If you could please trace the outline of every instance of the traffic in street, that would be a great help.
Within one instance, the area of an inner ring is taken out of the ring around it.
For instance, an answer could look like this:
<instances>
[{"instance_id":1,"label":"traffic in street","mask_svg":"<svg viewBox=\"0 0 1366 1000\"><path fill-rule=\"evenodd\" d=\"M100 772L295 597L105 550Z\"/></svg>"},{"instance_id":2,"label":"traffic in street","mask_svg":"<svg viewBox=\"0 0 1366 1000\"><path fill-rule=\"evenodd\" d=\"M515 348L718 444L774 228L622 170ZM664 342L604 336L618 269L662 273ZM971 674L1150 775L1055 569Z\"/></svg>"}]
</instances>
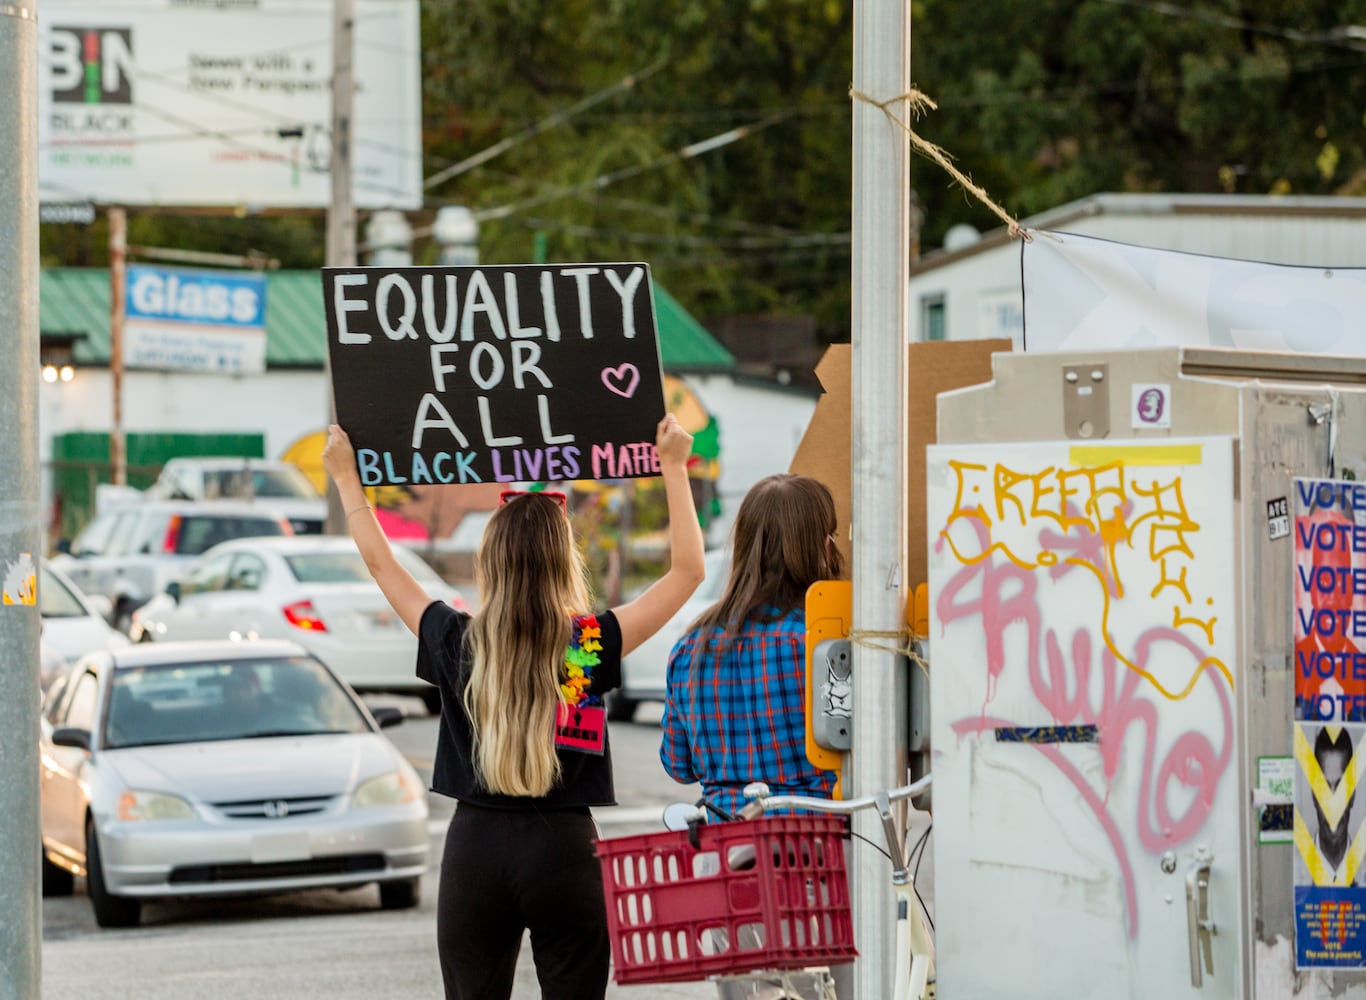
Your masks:
<instances>
[{"instance_id":1,"label":"traffic in street","mask_svg":"<svg viewBox=\"0 0 1366 1000\"><path fill-rule=\"evenodd\" d=\"M420 902L415 909L382 911L374 884L351 890L316 890L255 898L165 901L144 904L140 927L114 930L98 928L81 878L73 895L43 900L42 995L53 998L80 997L89 1000L180 1000L187 996L241 996L270 1000L316 996L340 998L438 997L443 992L434 937L439 858L453 801L428 792L431 867L421 881ZM612 725L618 808L595 811L604 838L661 830L662 809L669 801L697 798L697 786L680 786L665 775L658 761L660 705L646 702L637 709L637 721ZM426 781L430 776L438 722L417 698L369 696L370 706L397 706L409 713L406 721L383 731ZM677 1000L715 997L715 986L703 983L609 987L608 997ZM528 1000L540 995L528 945L523 945L514 996Z\"/></svg>"}]
</instances>

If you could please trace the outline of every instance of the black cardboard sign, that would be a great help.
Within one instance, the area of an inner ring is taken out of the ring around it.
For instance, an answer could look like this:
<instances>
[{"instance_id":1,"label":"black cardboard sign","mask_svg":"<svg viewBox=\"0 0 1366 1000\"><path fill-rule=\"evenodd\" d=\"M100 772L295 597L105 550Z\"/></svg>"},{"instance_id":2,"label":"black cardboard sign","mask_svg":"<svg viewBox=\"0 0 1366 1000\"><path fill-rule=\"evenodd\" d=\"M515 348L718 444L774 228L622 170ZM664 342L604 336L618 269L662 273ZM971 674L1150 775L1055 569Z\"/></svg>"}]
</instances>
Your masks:
<instances>
[{"instance_id":1,"label":"black cardboard sign","mask_svg":"<svg viewBox=\"0 0 1366 1000\"><path fill-rule=\"evenodd\" d=\"M363 485L544 481L631 478L658 475L654 430L666 412L649 266L640 262L470 267L324 268L322 274L332 385L338 421L353 439Z\"/></svg>"}]
</instances>

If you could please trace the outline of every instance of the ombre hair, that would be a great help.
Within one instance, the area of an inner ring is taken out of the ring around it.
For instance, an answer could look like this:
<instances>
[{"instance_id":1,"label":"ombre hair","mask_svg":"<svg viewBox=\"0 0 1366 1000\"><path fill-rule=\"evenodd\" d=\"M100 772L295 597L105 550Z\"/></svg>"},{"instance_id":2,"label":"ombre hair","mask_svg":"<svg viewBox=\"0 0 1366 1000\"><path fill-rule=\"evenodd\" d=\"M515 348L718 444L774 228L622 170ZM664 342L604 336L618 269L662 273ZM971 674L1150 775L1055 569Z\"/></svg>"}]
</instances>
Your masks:
<instances>
[{"instance_id":1,"label":"ombre hair","mask_svg":"<svg viewBox=\"0 0 1366 1000\"><path fill-rule=\"evenodd\" d=\"M692 623L705 634L720 631L728 641L750 621L771 621L804 606L806 590L818 580L839 578L843 572L843 560L835 541L837 525L834 501L829 489L817 479L793 474L775 474L762 479L751 488L741 502L732 531L732 556L730 573L720 600Z\"/></svg>"},{"instance_id":2,"label":"ombre hair","mask_svg":"<svg viewBox=\"0 0 1366 1000\"><path fill-rule=\"evenodd\" d=\"M563 697L560 686L566 651L571 641L572 616L590 613L591 598L585 565L562 506L553 499L533 493L512 497L492 514L476 557L475 572L482 604L466 630L471 667L463 701L472 726L475 771L484 787L492 793L520 796L542 796L550 792L562 774L554 743L556 710Z\"/></svg>"}]
</instances>

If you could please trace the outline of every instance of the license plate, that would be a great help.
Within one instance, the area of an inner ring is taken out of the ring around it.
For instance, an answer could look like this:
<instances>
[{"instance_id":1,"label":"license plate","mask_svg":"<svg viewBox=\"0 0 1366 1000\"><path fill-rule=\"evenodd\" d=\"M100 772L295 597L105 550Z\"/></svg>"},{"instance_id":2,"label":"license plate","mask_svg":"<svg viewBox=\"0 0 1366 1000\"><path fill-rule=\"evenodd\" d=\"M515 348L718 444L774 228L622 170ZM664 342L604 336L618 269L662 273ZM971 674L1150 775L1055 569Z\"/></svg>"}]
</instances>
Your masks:
<instances>
[{"instance_id":1,"label":"license plate","mask_svg":"<svg viewBox=\"0 0 1366 1000\"><path fill-rule=\"evenodd\" d=\"M309 838L307 832L281 832L253 836L251 847L251 859L253 863L265 863L304 860L311 858Z\"/></svg>"}]
</instances>

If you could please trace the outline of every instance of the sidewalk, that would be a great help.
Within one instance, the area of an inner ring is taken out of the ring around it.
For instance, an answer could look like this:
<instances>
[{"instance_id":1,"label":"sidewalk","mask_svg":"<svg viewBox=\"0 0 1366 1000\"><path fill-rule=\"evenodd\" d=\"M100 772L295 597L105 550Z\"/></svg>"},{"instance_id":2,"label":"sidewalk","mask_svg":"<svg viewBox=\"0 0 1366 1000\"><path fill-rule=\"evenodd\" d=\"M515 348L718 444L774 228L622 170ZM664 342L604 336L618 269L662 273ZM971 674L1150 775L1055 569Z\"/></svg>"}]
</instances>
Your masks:
<instances>
[{"instance_id":1,"label":"sidewalk","mask_svg":"<svg viewBox=\"0 0 1366 1000\"><path fill-rule=\"evenodd\" d=\"M718 1000L717 985L708 982L692 983L675 983L622 986L612 981L609 985L606 995L607 1000ZM529 938L524 940L518 963L513 1000L540 1000L541 993L531 955Z\"/></svg>"}]
</instances>

